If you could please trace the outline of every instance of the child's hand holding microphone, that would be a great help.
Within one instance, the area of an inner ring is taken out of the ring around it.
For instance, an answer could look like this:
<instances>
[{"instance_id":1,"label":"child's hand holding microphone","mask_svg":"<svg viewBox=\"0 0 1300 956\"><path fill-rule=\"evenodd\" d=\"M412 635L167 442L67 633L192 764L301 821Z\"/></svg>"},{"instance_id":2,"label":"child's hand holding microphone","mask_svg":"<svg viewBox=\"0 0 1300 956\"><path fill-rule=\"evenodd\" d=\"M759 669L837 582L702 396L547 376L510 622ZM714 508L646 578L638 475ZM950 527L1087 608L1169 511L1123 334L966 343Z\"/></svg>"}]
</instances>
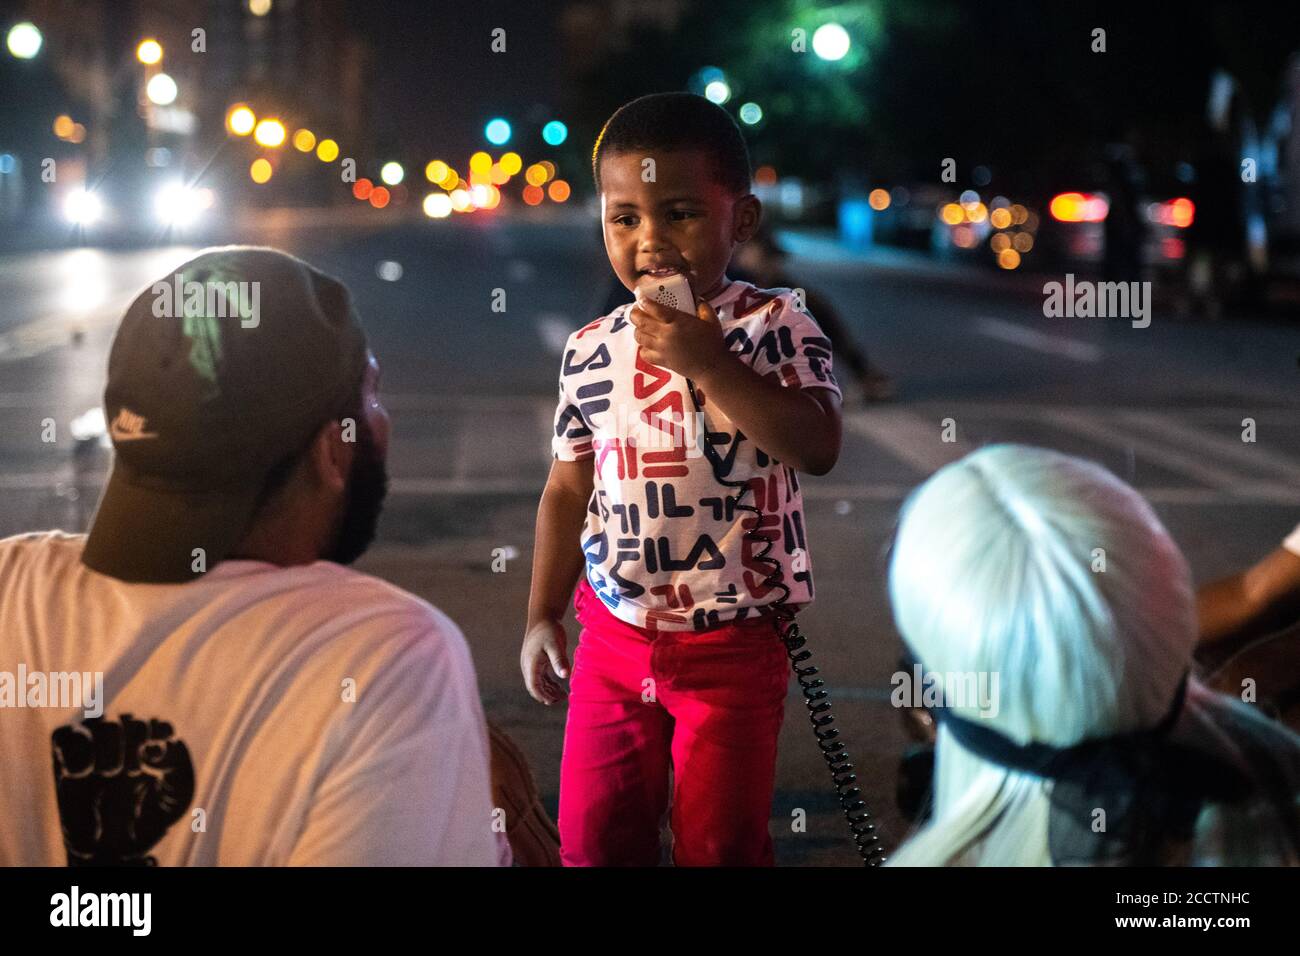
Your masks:
<instances>
[{"instance_id":1,"label":"child's hand holding microphone","mask_svg":"<svg viewBox=\"0 0 1300 956\"><path fill-rule=\"evenodd\" d=\"M728 355L720 322L715 310L705 301L697 302L695 316L652 299L640 286L636 291L636 303L627 316L635 328L635 339L645 360L657 366L669 369L691 379L699 378Z\"/></svg>"}]
</instances>

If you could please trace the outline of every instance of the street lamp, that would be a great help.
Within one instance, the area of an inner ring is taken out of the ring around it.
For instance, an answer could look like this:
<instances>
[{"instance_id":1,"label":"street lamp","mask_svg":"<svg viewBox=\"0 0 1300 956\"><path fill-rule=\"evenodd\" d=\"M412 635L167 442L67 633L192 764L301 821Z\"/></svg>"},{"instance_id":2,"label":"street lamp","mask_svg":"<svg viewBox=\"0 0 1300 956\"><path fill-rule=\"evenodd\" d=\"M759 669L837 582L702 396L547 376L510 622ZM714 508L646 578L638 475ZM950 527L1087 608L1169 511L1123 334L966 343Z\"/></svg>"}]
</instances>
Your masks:
<instances>
[{"instance_id":1,"label":"street lamp","mask_svg":"<svg viewBox=\"0 0 1300 956\"><path fill-rule=\"evenodd\" d=\"M227 128L236 135L243 136L252 133L256 124L256 117L253 111L245 104L236 104L229 109L227 116Z\"/></svg>"},{"instance_id":2,"label":"street lamp","mask_svg":"<svg viewBox=\"0 0 1300 956\"><path fill-rule=\"evenodd\" d=\"M511 136L511 126L505 119L498 117L489 121L485 127L485 137L492 145L501 146L508 142Z\"/></svg>"},{"instance_id":3,"label":"street lamp","mask_svg":"<svg viewBox=\"0 0 1300 956\"><path fill-rule=\"evenodd\" d=\"M562 122L557 120L553 120L545 124L542 130L542 136L544 140L548 145L555 146L561 145L567 138L567 126Z\"/></svg>"},{"instance_id":4,"label":"street lamp","mask_svg":"<svg viewBox=\"0 0 1300 956\"><path fill-rule=\"evenodd\" d=\"M176 100L178 92L177 84L167 73L158 73L149 80L146 86L146 94L149 100L156 105L165 106L169 105Z\"/></svg>"},{"instance_id":5,"label":"street lamp","mask_svg":"<svg viewBox=\"0 0 1300 956\"><path fill-rule=\"evenodd\" d=\"M286 132L282 123L274 119L265 119L257 123L254 133L254 139L260 145L270 148L278 148L283 144L286 138Z\"/></svg>"},{"instance_id":6,"label":"street lamp","mask_svg":"<svg viewBox=\"0 0 1300 956\"><path fill-rule=\"evenodd\" d=\"M843 27L836 23L827 23L818 28L814 33L812 41L814 53L823 60L832 61L837 61L841 59L847 54L851 44L850 36Z\"/></svg>"},{"instance_id":7,"label":"street lamp","mask_svg":"<svg viewBox=\"0 0 1300 956\"><path fill-rule=\"evenodd\" d=\"M721 79L710 81L705 87L704 92L704 96L713 103L721 105L729 100L731 96L731 89L725 80Z\"/></svg>"},{"instance_id":8,"label":"street lamp","mask_svg":"<svg viewBox=\"0 0 1300 956\"><path fill-rule=\"evenodd\" d=\"M14 25L7 33L7 46L10 53L16 58L25 60L34 58L39 52L43 43L43 37L40 30L30 22L24 21Z\"/></svg>"},{"instance_id":9,"label":"street lamp","mask_svg":"<svg viewBox=\"0 0 1300 956\"><path fill-rule=\"evenodd\" d=\"M141 41L137 48L136 55L140 63L147 65L157 65L163 57L163 50L159 42L154 39L150 38Z\"/></svg>"}]
</instances>

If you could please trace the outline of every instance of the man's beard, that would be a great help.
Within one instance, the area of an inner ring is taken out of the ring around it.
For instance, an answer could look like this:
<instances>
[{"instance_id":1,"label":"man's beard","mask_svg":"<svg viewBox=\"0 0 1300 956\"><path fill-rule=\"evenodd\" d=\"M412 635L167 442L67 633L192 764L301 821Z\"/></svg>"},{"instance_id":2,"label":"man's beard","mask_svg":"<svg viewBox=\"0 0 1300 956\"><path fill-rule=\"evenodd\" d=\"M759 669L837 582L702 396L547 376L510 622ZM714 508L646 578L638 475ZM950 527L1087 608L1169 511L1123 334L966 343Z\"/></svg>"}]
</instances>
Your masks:
<instances>
[{"instance_id":1,"label":"man's beard","mask_svg":"<svg viewBox=\"0 0 1300 956\"><path fill-rule=\"evenodd\" d=\"M388 477L385 461L376 448L370 428L362 419L358 419L356 454L351 467L344 505L332 546L323 557L327 560L348 566L363 555L374 539L388 486Z\"/></svg>"}]
</instances>

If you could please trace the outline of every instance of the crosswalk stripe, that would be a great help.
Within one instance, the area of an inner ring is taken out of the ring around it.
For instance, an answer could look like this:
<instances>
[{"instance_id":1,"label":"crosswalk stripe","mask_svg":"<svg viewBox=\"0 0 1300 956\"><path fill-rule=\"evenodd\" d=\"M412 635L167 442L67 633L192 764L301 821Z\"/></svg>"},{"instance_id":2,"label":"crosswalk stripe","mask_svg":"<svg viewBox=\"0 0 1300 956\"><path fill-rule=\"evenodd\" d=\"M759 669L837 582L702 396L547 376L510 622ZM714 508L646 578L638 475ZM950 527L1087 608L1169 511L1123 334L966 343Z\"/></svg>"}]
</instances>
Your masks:
<instances>
[{"instance_id":1,"label":"crosswalk stripe","mask_svg":"<svg viewBox=\"0 0 1300 956\"><path fill-rule=\"evenodd\" d=\"M850 413L844 416L844 422L854 433L882 447L894 457L924 475L928 475L945 465L962 457L973 449L959 437L954 443L941 441L942 418L929 419L915 412L901 408L889 408Z\"/></svg>"},{"instance_id":2,"label":"crosswalk stripe","mask_svg":"<svg viewBox=\"0 0 1300 956\"><path fill-rule=\"evenodd\" d=\"M1097 443L1129 452L1140 450L1145 458L1165 469L1191 478L1201 483L1220 490L1230 490L1241 485L1244 480L1240 475L1205 463L1202 459L1122 431L1116 428L1113 422L1087 417L1065 409L1057 409L1044 412L1044 417L1053 424Z\"/></svg>"},{"instance_id":3,"label":"crosswalk stripe","mask_svg":"<svg viewBox=\"0 0 1300 956\"><path fill-rule=\"evenodd\" d=\"M1127 424L1177 442L1189 448L1211 450L1216 457L1229 460L1248 469L1260 469L1272 471L1300 485L1300 461L1263 446L1259 442L1247 443L1177 422L1166 415L1147 412L1126 412L1119 416Z\"/></svg>"},{"instance_id":4,"label":"crosswalk stripe","mask_svg":"<svg viewBox=\"0 0 1300 956\"><path fill-rule=\"evenodd\" d=\"M1103 357L1103 350L1094 344L1058 335L1049 334L1038 330L999 319L983 317L977 320L975 328L979 332L994 339L1048 354L1058 355L1081 362L1096 363Z\"/></svg>"}]
</instances>

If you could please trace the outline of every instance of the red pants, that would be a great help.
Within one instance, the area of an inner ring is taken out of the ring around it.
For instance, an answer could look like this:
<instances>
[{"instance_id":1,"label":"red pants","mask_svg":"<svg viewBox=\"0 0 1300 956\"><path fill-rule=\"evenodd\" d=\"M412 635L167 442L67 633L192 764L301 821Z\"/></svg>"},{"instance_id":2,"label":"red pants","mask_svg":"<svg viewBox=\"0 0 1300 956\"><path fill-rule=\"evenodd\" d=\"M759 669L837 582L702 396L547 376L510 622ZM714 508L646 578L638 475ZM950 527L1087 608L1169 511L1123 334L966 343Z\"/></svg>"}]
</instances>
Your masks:
<instances>
[{"instance_id":1,"label":"red pants","mask_svg":"<svg viewBox=\"0 0 1300 956\"><path fill-rule=\"evenodd\" d=\"M656 632L629 625L613 616L583 578L575 594L575 609L583 629L573 656L560 785L559 820L562 862L569 866L656 866L660 858L660 829L669 801L669 768L673 776L670 825L673 836L673 862L680 866L771 866L774 850L769 830L777 748L789 677L788 659L770 617L700 632Z\"/></svg>"}]
</instances>

